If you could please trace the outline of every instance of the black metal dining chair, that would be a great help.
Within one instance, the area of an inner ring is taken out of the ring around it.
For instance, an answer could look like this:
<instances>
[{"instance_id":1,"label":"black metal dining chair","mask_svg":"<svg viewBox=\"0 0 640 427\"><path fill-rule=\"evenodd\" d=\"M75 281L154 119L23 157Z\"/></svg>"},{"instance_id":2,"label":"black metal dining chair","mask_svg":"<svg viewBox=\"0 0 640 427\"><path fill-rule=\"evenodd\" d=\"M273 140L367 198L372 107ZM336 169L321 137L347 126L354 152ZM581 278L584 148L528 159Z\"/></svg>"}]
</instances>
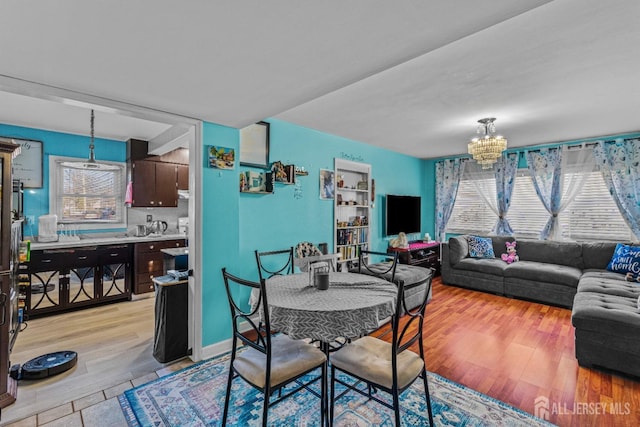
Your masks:
<instances>
[{"instance_id":1,"label":"black metal dining chair","mask_svg":"<svg viewBox=\"0 0 640 427\"><path fill-rule=\"evenodd\" d=\"M330 358L331 368L331 382L330 393L331 401L329 422L333 424L334 409L335 401L347 393L355 391L381 404L394 410L395 426L401 426L400 415L399 396L419 378L423 380L428 411L429 423L433 427L433 417L424 356L423 322L434 270L432 268L424 298L418 307L403 312L405 287L403 283L398 284L396 309L392 319L392 338L390 343L371 336L366 336L353 341L332 354ZM391 395L392 404L376 395L378 389ZM347 389L335 397L335 383L343 385ZM339 379L336 373L343 373L353 378L354 381ZM419 354L409 349L413 345L418 346ZM366 388L359 386L366 384Z\"/></svg>"},{"instance_id":2,"label":"black metal dining chair","mask_svg":"<svg viewBox=\"0 0 640 427\"><path fill-rule=\"evenodd\" d=\"M267 251L260 252L256 249L255 254L260 279L267 279L275 275L293 274L294 268L294 251L292 246L290 248L281 250Z\"/></svg>"},{"instance_id":3,"label":"black metal dining chair","mask_svg":"<svg viewBox=\"0 0 640 427\"><path fill-rule=\"evenodd\" d=\"M360 250L358 257L358 266L353 270L361 274L366 274L375 276L381 278L390 282L395 283L395 274L398 261L398 252L391 253L367 250Z\"/></svg>"},{"instance_id":4,"label":"black metal dining chair","mask_svg":"<svg viewBox=\"0 0 640 427\"><path fill-rule=\"evenodd\" d=\"M325 379L327 370L327 358L321 350L301 340L294 340L283 334L274 336L263 332L254 321L256 315L262 316L266 330L270 330L269 312L264 278L257 282L246 280L230 274L223 267L222 272L232 318L233 336L228 378L225 397L222 425L226 425L231 394L232 381L239 376L250 385L264 394L262 426L267 426L269 408L304 388L320 398L321 406L321 425L325 425L327 393ZM242 309L247 305L238 301L235 296L239 294L232 286L247 288L249 295L257 291L258 295L253 298L256 302L248 309ZM313 375L305 381L301 378L319 368L322 370L320 375ZM320 394L310 386L319 380L321 384ZM284 387L294 382L291 391L288 387L285 393L280 393ZM275 399L271 399L274 392L279 392ZM244 345L246 349L238 349ZM241 322L243 327L241 332Z\"/></svg>"}]
</instances>

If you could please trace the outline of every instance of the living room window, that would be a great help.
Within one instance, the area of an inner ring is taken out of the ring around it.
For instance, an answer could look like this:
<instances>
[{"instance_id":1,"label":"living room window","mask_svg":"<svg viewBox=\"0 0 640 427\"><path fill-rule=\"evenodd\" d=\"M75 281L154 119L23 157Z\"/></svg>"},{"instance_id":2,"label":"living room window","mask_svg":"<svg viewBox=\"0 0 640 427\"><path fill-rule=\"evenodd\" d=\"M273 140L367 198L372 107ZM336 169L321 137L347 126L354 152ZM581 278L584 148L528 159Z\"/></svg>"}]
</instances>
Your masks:
<instances>
[{"instance_id":1,"label":"living room window","mask_svg":"<svg viewBox=\"0 0 640 427\"><path fill-rule=\"evenodd\" d=\"M589 240L631 241L634 235L626 224L606 186L600 172L595 171L590 173L582 190L568 208L560 214L563 238L580 241ZM527 169L518 169L510 207L507 218L516 236L523 238L537 238L549 218L548 213L537 196ZM493 228L497 219L496 215L486 204L467 174L461 180L452 214L447 226L447 233L458 234L488 234ZM480 187L487 189L487 197L495 199L495 178L490 178ZM566 183L571 179L568 173L564 178Z\"/></svg>"},{"instance_id":2,"label":"living room window","mask_svg":"<svg viewBox=\"0 0 640 427\"><path fill-rule=\"evenodd\" d=\"M125 164L121 162L99 162L110 165L110 169L89 169L69 166L81 159L50 156L50 189L50 202L51 212L57 215L59 224L72 224L80 229L113 228L122 228L126 227L124 204L125 176Z\"/></svg>"}]
</instances>

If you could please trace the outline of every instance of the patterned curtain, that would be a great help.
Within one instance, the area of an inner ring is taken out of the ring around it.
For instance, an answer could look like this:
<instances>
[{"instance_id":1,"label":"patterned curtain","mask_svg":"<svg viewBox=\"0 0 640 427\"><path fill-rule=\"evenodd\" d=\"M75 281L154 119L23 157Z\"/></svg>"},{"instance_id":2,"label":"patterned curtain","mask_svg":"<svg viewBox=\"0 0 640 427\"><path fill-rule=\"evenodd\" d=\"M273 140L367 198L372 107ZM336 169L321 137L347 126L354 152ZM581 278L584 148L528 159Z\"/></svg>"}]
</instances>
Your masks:
<instances>
[{"instance_id":1,"label":"patterned curtain","mask_svg":"<svg viewBox=\"0 0 640 427\"><path fill-rule=\"evenodd\" d=\"M464 171L465 163L464 159L450 159L436 163L436 218L435 231L436 239L442 242L445 238L445 229L451 215L457 194L460 180Z\"/></svg>"},{"instance_id":2,"label":"patterned curtain","mask_svg":"<svg viewBox=\"0 0 640 427\"><path fill-rule=\"evenodd\" d=\"M496 195L498 219L492 231L498 236L509 236L513 235L513 231L506 217L509 209L513 189L518 165L518 153L503 153L502 157L494 164L496 188Z\"/></svg>"},{"instance_id":3,"label":"patterned curtain","mask_svg":"<svg viewBox=\"0 0 640 427\"><path fill-rule=\"evenodd\" d=\"M640 239L640 139L626 140L619 139L611 143L598 141L592 151L607 186L625 221L636 237Z\"/></svg>"},{"instance_id":4,"label":"patterned curtain","mask_svg":"<svg viewBox=\"0 0 640 427\"><path fill-rule=\"evenodd\" d=\"M513 231L506 217L510 204L512 191L514 186L518 163L518 153L504 153L493 166L493 170L482 169L476 162L470 162L465 168L466 175L473 184L477 192L486 204L498 218L496 223L491 232L496 235L513 235Z\"/></svg>"},{"instance_id":5,"label":"patterned curtain","mask_svg":"<svg viewBox=\"0 0 640 427\"><path fill-rule=\"evenodd\" d=\"M559 218L559 214L566 209L579 193L588 177L588 173L593 170L593 158L591 154L591 150L584 147L578 147L570 150L566 146L561 148L542 149L538 151L529 151L525 153L529 172L536 192L543 205L550 215L549 219L540 233L540 240L562 240L562 228Z\"/></svg>"}]
</instances>

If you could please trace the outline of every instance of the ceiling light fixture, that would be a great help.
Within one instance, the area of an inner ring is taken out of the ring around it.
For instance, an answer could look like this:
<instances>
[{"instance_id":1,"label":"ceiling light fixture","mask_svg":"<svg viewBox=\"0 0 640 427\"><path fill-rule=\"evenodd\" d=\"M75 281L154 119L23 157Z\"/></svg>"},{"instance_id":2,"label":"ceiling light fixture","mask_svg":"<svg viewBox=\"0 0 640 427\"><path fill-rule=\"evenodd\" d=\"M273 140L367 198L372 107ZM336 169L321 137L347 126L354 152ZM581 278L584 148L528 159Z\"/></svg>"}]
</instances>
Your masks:
<instances>
[{"instance_id":1,"label":"ceiling light fixture","mask_svg":"<svg viewBox=\"0 0 640 427\"><path fill-rule=\"evenodd\" d=\"M490 169L507 147L507 139L500 135L495 135L496 130L494 122L497 118L482 118L478 122L477 134L482 136L473 138L468 144L468 153L472 155L473 159L485 169Z\"/></svg>"}]
</instances>

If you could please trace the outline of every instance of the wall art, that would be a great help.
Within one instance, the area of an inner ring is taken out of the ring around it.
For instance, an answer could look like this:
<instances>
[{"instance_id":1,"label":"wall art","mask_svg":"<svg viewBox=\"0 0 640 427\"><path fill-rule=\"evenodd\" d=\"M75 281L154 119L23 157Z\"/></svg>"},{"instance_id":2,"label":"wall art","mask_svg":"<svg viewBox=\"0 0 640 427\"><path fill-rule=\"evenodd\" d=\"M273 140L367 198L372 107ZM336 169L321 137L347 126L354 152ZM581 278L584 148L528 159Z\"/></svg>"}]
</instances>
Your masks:
<instances>
[{"instance_id":1,"label":"wall art","mask_svg":"<svg viewBox=\"0 0 640 427\"><path fill-rule=\"evenodd\" d=\"M259 122L240 130L240 166L246 166L257 167L267 169L269 165L269 133L270 125L266 122Z\"/></svg>"},{"instance_id":2,"label":"wall art","mask_svg":"<svg viewBox=\"0 0 640 427\"><path fill-rule=\"evenodd\" d=\"M31 140L5 137L0 137L2 140L15 143L21 145L21 152L13 161L13 178L21 180L24 188L43 188L42 176L43 162L43 145L42 141Z\"/></svg>"},{"instance_id":3,"label":"wall art","mask_svg":"<svg viewBox=\"0 0 640 427\"><path fill-rule=\"evenodd\" d=\"M208 166L212 168L227 169L234 169L235 163L235 150L232 148L213 146L207 146L208 162Z\"/></svg>"}]
</instances>

